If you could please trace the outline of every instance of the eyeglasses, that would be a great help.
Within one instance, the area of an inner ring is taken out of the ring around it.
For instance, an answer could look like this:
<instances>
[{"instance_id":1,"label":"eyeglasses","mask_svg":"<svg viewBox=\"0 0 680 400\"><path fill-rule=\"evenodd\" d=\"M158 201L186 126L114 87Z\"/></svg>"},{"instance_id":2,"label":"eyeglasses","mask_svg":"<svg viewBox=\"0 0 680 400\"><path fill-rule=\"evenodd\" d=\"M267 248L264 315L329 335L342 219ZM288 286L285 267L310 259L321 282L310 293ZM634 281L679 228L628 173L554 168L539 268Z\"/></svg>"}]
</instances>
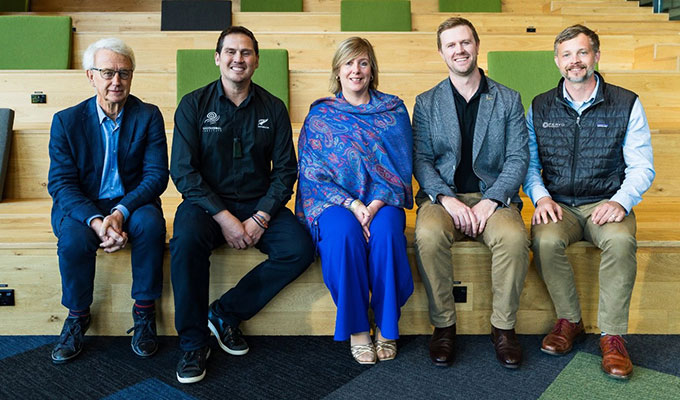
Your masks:
<instances>
[{"instance_id":1,"label":"eyeglasses","mask_svg":"<svg viewBox=\"0 0 680 400\"><path fill-rule=\"evenodd\" d=\"M119 75L120 79L125 80L130 79L133 72L132 70L123 69L119 70L106 69L94 68L89 69L91 70L98 71L103 79L109 80L113 79L116 73Z\"/></svg>"}]
</instances>

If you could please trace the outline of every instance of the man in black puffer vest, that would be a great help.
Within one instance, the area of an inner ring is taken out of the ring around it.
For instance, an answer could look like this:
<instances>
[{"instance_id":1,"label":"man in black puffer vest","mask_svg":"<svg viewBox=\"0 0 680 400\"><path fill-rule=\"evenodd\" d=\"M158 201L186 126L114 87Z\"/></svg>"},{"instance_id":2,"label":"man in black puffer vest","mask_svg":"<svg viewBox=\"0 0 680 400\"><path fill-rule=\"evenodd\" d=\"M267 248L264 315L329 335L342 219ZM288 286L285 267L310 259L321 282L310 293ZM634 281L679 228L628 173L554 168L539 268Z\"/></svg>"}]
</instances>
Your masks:
<instances>
[{"instance_id":1,"label":"man in black puffer vest","mask_svg":"<svg viewBox=\"0 0 680 400\"><path fill-rule=\"evenodd\" d=\"M554 41L555 61L563 77L556 88L536 97L527 115L531 161L523 188L536 207L532 220L532 246L538 270L545 282L555 307L558 320L551 332L544 338L541 350L548 354L563 355L570 351L575 340L584 337L584 327L572 269L564 250L573 242L586 239L602 250L599 277L600 283L598 325L601 331L600 345L603 355L602 368L610 377L628 379L633 369L621 335L627 333L629 306L636 273L636 223L632 208L641 201L642 194L649 189L655 176L649 127L641 103L635 93L607 83L594 69L600 57L598 35L584 26L574 25L561 32Z\"/></svg>"}]
</instances>

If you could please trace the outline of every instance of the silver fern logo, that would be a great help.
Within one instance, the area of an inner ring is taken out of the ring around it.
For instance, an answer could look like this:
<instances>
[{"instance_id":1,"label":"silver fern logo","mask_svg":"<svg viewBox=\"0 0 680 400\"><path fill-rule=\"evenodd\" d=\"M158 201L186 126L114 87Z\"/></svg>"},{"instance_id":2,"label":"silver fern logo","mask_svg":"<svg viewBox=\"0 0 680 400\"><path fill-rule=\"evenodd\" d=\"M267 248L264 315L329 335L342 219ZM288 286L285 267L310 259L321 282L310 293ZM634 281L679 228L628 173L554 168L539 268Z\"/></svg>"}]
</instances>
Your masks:
<instances>
[{"instance_id":1,"label":"silver fern logo","mask_svg":"<svg viewBox=\"0 0 680 400\"><path fill-rule=\"evenodd\" d=\"M206 123L215 124L220 118L220 116L215 112L209 112L206 116L206 118L204 122L204 124Z\"/></svg>"}]
</instances>

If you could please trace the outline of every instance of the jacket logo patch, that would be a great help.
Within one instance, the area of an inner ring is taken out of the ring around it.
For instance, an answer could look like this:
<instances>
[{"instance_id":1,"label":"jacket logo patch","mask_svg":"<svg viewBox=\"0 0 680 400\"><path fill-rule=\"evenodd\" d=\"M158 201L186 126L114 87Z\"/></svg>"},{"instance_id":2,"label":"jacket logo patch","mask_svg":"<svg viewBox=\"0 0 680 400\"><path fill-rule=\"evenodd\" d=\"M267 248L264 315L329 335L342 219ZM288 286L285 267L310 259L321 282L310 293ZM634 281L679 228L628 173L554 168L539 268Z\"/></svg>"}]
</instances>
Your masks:
<instances>
[{"instance_id":1,"label":"jacket logo patch","mask_svg":"<svg viewBox=\"0 0 680 400\"><path fill-rule=\"evenodd\" d=\"M270 127L266 125L269 120L268 118L264 119L259 119L258 121L257 128L264 129L270 129Z\"/></svg>"},{"instance_id":2,"label":"jacket logo patch","mask_svg":"<svg viewBox=\"0 0 680 400\"><path fill-rule=\"evenodd\" d=\"M219 122L220 116L215 112L210 112L206 115L206 119L204 120L204 124L209 123L209 124L213 124L217 123L218 120Z\"/></svg>"},{"instance_id":3,"label":"jacket logo patch","mask_svg":"<svg viewBox=\"0 0 680 400\"><path fill-rule=\"evenodd\" d=\"M601 123L597 123L597 128L608 128L608 124Z\"/></svg>"},{"instance_id":4,"label":"jacket logo patch","mask_svg":"<svg viewBox=\"0 0 680 400\"><path fill-rule=\"evenodd\" d=\"M542 124L542 128L560 128L565 126L565 124L564 123L552 122L543 122Z\"/></svg>"}]
</instances>

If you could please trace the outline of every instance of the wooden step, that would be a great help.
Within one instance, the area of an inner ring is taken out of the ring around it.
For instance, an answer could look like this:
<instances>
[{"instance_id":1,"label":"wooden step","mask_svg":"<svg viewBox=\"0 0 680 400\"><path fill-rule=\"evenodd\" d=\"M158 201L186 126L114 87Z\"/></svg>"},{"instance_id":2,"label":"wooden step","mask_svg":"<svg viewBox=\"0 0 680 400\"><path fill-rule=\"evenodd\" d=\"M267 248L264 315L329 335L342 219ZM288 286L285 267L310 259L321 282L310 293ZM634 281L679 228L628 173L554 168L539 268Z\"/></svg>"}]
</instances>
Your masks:
<instances>
[{"instance_id":1,"label":"wooden step","mask_svg":"<svg viewBox=\"0 0 680 400\"><path fill-rule=\"evenodd\" d=\"M4 192L5 198L24 199L45 199L49 198L47 191L47 177L49 166L48 146L49 138L49 128L45 127L39 129L15 130L13 139L8 167L8 174ZM652 131L652 141L656 173L656 177L650 190L645 194L645 198L680 196L680 176L676 173L678 153L680 146L680 131L676 130ZM181 197L171 181L163 198L177 198ZM172 139L172 127L168 127L167 131L168 151L170 155ZM296 146L301 123L295 123L294 128L294 142Z\"/></svg>"},{"instance_id":2,"label":"wooden step","mask_svg":"<svg viewBox=\"0 0 680 400\"><path fill-rule=\"evenodd\" d=\"M9 323L0 325L0 334L58 334L66 312L60 304L61 291L54 237L49 232L49 200L0 202L0 224L12 227L13 234L0 233L0 275L5 283L16 290L16 307L3 310ZM677 215L680 199L644 201L636 209L638 224L638 268L637 281L631 304L630 333L680 333L680 315L675 306L680 298L680 278L674 271L680 260L680 236L674 228L677 222L670 223L669 216ZM318 259L303 275L285 289L257 316L243 325L246 334L285 335L329 335L333 332L335 308L323 283ZM91 333L97 335L121 335L130 323L130 291L129 249L113 254L99 254L95 284L95 301L92 307L94 317ZM460 334L480 334L488 331L488 321L491 311L490 253L484 246L475 242L461 242L454 245L455 278L468 288L468 302L457 306ZM570 247L567 254L574 265L585 323L589 331L596 331L597 289L597 270L599 262L599 251L584 241ZM532 265L521 298L517 329L521 333L534 334L547 332L555 317L547 293ZM232 286L253 266L265 258L256 250L238 251L222 247L212 254L210 297L215 298ZM409 247L409 255L417 290L402 310L400 329L403 334L428 334L431 330L427 315L427 299L415 265L413 249ZM159 304L159 334L173 334L173 302L169 279L169 255L164 265L164 292ZM168 225L168 236L172 231L172 217L177 201L167 200L164 207ZM414 218L414 211L409 211L407 237L412 241Z\"/></svg>"},{"instance_id":3,"label":"wooden step","mask_svg":"<svg viewBox=\"0 0 680 400\"><path fill-rule=\"evenodd\" d=\"M525 34L527 27L533 27L538 34L556 34L566 27L578 23L585 24L600 34L658 34L664 32L677 34L680 30L680 23L659 24L659 18L653 14L649 18L626 14L570 15L553 14L539 15L528 13L467 13L461 14L437 12L433 13L413 12L412 17L412 31L435 33L439 24L449 17L455 15L463 16L473 22L479 34ZM254 31L256 35L267 32L276 32L315 33L340 31L340 12L308 12L286 13L264 12L235 12L232 16L232 24L245 26ZM120 32L130 32L139 33L160 32L161 12L90 12L14 13L24 15L65 15L71 17L75 32L84 33L100 32L101 35L114 35Z\"/></svg>"},{"instance_id":4,"label":"wooden step","mask_svg":"<svg viewBox=\"0 0 680 400\"><path fill-rule=\"evenodd\" d=\"M49 124L55 112L76 104L93 94L92 89L87 83L83 70L61 70L57 71L0 71L0 107L13 108L16 113L14 127L21 129L39 124ZM652 129L677 129L680 122L680 98L675 95L680 89L680 73L610 72L604 69L605 55L600 69L606 80L637 92L644 106ZM132 89L132 93L146 101L158 105L167 123L172 121L176 105L176 76L169 72L140 72L135 73ZM290 116L293 123L302 123L312 102L318 98L328 96L327 88L329 72L291 70L290 75ZM440 64L440 72L385 72L380 74L380 90L400 96L411 113L417 95L432 87L447 76L442 60L431 60ZM30 104L30 94L39 90L47 95L47 104ZM485 68L486 60L480 60L480 65Z\"/></svg>"}]
</instances>

